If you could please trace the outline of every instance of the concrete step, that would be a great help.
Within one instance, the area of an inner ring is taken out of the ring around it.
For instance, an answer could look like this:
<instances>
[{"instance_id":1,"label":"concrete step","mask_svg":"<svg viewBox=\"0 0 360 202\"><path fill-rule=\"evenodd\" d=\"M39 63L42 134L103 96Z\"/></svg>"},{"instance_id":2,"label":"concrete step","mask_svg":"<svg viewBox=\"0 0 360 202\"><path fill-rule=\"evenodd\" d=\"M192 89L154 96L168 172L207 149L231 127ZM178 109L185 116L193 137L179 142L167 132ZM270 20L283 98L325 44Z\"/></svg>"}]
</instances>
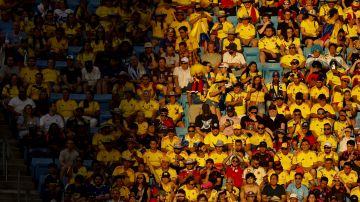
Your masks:
<instances>
[{"instance_id":1,"label":"concrete step","mask_svg":"<svg viewBox=\"0 0 360 202\"><path fill-rule=\"evenodd\" d=\"M31 198L21 197L19 201L17 198L6 197L2 197L0 194L0 201L5 202L43 202L43 200L39 199Z\"/></svg>"},{"instance_id":2,"label":"concrete step","mask_svg":"<svg viewBox=\"0 0 360 202\"><path fill-rule=\"evenodd\" d=\"M24 190L35 190L35 186L33 182L31 181L25 181L21 179L20 178L20 182L18 184L17 180L11 181L0 181L0 189L12 189L17 190L18 188Z\"/></svg>"},{"instance_id":3,"label":"concrete step","mask_svg":"<svg viewBox=\"0 0 360 202\"><path fill-rule=\"evenodd\" d=\"M20 190L19 195L17 190L4 190L0 189L0 201L3 202L18 202L18 197L19 197L21 202L40 202L42 201L36 191L28 191Z\"/></svg>"},{"instance_id":4,"label":"concrete step","mask_svg":"<svg viewBox=\"0 0 360 202\"><path fill-rule=\"evenodd\" d=\"M23 175L27 176L29 175L27 167L25 165L21 166L22 165L16 165L8 164L8 170L7 168L8 175L18 175L18 169L20 172L21 177ZM2 173L6 171L2 169L4 168L1 165L0 170L1 175Z\"/></svg>"},{"instance_id":5,"label":"concrete step","mask_svg":"<svg viewBox=\"0 0 360 202\"><path fill-rule=\"evenodd\" d=\"M17 175L8 175L7 180L8 181L17 181L18 177ZM28 182L32 181L32 177L30 176L21 176L21 181L28 181ZM0 176L0 181L5 181L5 176Z\"/></svg>"}]
</instances>

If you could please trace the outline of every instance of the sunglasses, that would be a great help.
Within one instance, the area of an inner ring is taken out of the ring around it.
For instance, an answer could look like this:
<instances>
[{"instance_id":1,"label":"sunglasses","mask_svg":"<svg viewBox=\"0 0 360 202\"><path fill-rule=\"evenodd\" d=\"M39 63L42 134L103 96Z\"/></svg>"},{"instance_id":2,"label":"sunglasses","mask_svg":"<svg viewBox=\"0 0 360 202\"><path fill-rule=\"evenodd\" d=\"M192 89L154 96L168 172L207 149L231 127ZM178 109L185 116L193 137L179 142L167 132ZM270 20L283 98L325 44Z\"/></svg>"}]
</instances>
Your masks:
<instances>
[{"instance_id":1,"label":"sunglasses","mask_svg":"<svg viewBox=\"0 0 360 202\"><path fill-rule=\"evenodd\" d=\"M240 161L234 160L231 162L238 163Z\"/></svg>"},{"instance_id":2,"label":"sunglasses","mask_svg":"<svg viewBox=\"0 0 360 202\"><path fill-rule=\"evenodd\" d=\"M324 130L331 130L331 128L324 128Z\"/></svg>"},{"instance_id":3,"label":"sunglasses","mask_svg":"<svg viewBox=\"0 0 360 202\"><path fill-rule=\"evenodd\" d=\"M257 114L257 112L249 112L252 114Z\"/></svg>"}]
</instances>

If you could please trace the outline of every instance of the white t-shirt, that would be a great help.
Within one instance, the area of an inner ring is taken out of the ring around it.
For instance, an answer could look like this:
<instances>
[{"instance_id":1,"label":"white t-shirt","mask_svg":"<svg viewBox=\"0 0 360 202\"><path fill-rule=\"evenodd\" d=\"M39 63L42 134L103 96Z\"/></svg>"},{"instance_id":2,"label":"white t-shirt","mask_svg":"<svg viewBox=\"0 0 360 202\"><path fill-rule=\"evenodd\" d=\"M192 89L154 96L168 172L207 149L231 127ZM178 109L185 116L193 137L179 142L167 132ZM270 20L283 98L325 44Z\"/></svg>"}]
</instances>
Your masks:
<instances>
[{"instance_id":1,"label":"white t-shirt","mask_svg":"<svg viewBox=\"0 0 360 202\"><path fill-rule=\"evenodd\" d=\"M99 78L100 80L101 74L101 73L98 67L94 66L93 67L93 68L91 72L89 72L85 69L87 68L82 68L81 72L82 74L82 79L83 81L87 81L90 86L94 86L96 83Z\"/></svg>"},{"instance_id":2,"label":"white t-shirt","mask_svg":"<svg viewBox=\"0 0 360 202\"><path fill-rule=\"evenodd\" d=\"M188 68L185 70L180 66L181 67L176 67L174 70L173 75L177 76L178 77L179 85L182 88L187 87L189 83L190 81L191 83L192 78L190 72L190 68Z\"/></svg>"},{"instance_id":3,"label":"white t-shirt","mask_svg":"<svg viewBox=\"0 0 360 202\"><path fill-rule=\"evenodd\" d=\"M243 55L240 53L236 53L235 56L232 56L229 52L225 52L223 56L223 62L230 63L238 63L242 65L247 63L246 62Z\"/></svg>"},{"instance_id":4,"label":"white t-shirt","mask_svg":"<svg viewBox=\"0 0 360 202\"><path fill-rule=\"evenodd\" d=\"M40 127L44 128L46 132L48 131L51 124L56 123L59 127L60 128L64 128L64 120L60 115L56 114L52 116L49 114L45 114L47 115L43 115L40 119Z\"/></svg>"},{"instance_id":5,"label":"white t-shirt","mask_svg":"<svg viewBox=\"0 0 360 202\"><path fill-rule=\"evenodd\" d=\"M12 98L9 102L8 105L14 108L15 112L22 114L23 113L23 109L24 109L26 105L31 105L33 109L34 108L36 107L36 106L33 100L29 98L25 98L27 99L23 101L22 100L18 98L20 97L16 97Z\"/></svg>"}]
</instances>

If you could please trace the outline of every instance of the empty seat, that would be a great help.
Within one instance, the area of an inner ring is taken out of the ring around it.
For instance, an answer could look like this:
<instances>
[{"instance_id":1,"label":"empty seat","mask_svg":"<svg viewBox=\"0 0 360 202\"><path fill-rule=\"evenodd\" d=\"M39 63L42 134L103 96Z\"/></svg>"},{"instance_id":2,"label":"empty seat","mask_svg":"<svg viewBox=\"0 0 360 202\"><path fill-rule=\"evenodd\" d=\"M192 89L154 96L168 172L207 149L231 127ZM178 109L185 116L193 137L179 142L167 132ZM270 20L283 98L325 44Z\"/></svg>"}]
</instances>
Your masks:
<instances>
[{"instance_id":1,"label":"empty seat","mask_svg":"<svg viewBox=\"0 0 360 202\"><path fill-rule=\"evenodd\" d=\"M77 100L75 101L80 101L85 100L86 97L85 94L70 94L70 99Z\"/></svg>"},{"instance_id":2,"label":"empty seat","mask_svg":"<svg viewBox=\"0 0 360 202\"><path fill-rule=\"evenodd\" d=\"M67 0L67 4L68 8L74 11L77 5L79 4L80 0Z\"/></svg>"},{"instance_id":3,"label":"empty seat","mask_svg":"<svg viewBox=\"0 0 360 202\"><path fill-rule=\"evenodd\" d=\"M111 114L101 114L99 118L99 123L102 123L110 119L111 118Z\"/></svg>"},{"instance_id":4,"label":"empty seat","mask_svg":"<svg viewBox=\"0 0 360 202\"><path fill-rule=\"evenodd\" d=\"M47 60L37 60L36 62L36 66L39 68L45 68L49 65L48 64Z\"/></svg>"},{"instance_id":5,"label":"empty seat","mask_svg":"<svg viewBox=\"0 0 360 202\"><path fill-rule=\"evenodd\" d=\"M283 73L283 69L280 65L280 63L265 63L262 68L263 76L266 84L267 83L268 83L272 81L272 75L274 71L278 71L280 74L281 76Z\"/></svg>"},{"instance_id":6,"label":"empty seat","mask_svg":"<svg viewBox=\"0 0 360 202\"><path fill-rule=\"evenodd\" d=\"M176 128L176 132L177 136L181 139L183 139L187 133L187 128L177 127Z\"/></svg>"},{"instance_id":7,"label":"empty seat","mask_svg":"<svg viewBox=\"0 0 360 202\"><path fill-rule=\"evenodd\" d=\"M66 61L56 61L55 66L55 67L57 70L61 70L65 68L67 65Z\"/></svg>"},{"instance_id":8,"label":"empty seat","mask_svg":"<svg viewBox=\"0 0 360 202\"><path fill-rule=\"evenodd\" d=\"M82 47L83 46L69 46L68 49L68 54L71 55L76 55L81 51Z\"/></svg>"},{"instance_id":9,"label":"empty seat","mask_svg":"<svg viewBox=\"0 0 360 202\"><path fill-rule=\"evenodd\" d=\"M229 21L233 24L234 27L236 27L238 23L238 21L237 16L228 16L227 19Z\"/></svg>"},{"instance_id":10,"label":"empty seat","mask_svg":"<svg viewBox=\"0 0 360 202\"><path fill-rule=\"evenodd\" d=\"M47 168L50 163L53 163L53 159L49 158L32 158L30 166L30 172L34 179L38 179L35 177L40 177L41 169L41 168L46 167L47 170Z\"/></svg>"},{"instance_id":11,"label":"empty seat","mask_svg":"<svg viewBox=\"0 0 360 202\"><path fill-rule=\"evenodd\" d=\"M85 160L84 159L83 164L88 170L90 170L92 166L92 162L94 161L91 160Z\"/></svg>"},{"instance_id":12,"label":"empty seat","mask_svg":"<svg viewBox=\"0 0 360 202\"><path fill-rule=\"evenodd\" d=\"M277 29L278 25L278 16L271 16L271 21L273 24L275 29Z\"/></svg>"},{"instance_id":13,"label":"empty seat","mask_svg":"<svg viewBox=\"0 0 360 202\"><path fill-rule=\"evenodd\" d=\"M51 93L50 96L50 101L52 101L53 102L58 100L62 98L62 94L60 93Z\"/></svg>"},{"instance_id":14,"label":"empty seat","mask_svg":"<svg viewBox=\"0 0 360 202\"><path fill-rule=\"evenodd\" d=\"M109 102L112 98L112 94L95 94L94 96L94 100L95 100L99 102Z\"/></svg>"},{"instance_id":15,"label":"empty seat","mask_svg":"<svg viewBox=\"0 0 360 202\"><path fill-rule=\"evenodd\" d=\"M141 53L145 52L144 51L144 46L142 45L134 45L133 50L135 54L139 57Z\"/></svg>"}]
</instances>

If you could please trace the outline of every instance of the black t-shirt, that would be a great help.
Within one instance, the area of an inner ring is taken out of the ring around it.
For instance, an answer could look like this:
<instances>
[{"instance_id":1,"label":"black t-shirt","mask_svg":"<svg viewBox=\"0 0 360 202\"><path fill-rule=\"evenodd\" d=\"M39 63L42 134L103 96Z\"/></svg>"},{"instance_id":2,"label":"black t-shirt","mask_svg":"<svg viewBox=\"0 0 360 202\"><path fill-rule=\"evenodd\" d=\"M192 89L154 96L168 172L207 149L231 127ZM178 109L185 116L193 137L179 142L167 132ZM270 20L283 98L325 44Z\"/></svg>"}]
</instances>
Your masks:
<instances>
[{"instance_id":1,"label":"black t-shirt","mask_svg":"<svg viewBox=\"0 0 360 202\"><path fill-rule=\"evenodd\" d=\"M281 128L281 124L284 123L286 127L287 120L286 122L285 116L281 114L277 114L274 120L271 119L270 116L265 116L263 121L264 121L265 126L269 128L270 130L274 132L275 130L276 132L276 130Z\"/></svg>"},{"instance_id":2,"label":"black t-shirt","mask_svg":"<svg viewBox=\"0 0 360 202\"><path fill-rule=\"evenodd\" d=\"M163 84L168 82L173 76L172 72L166 69L162 70L161 69L158 69L154 70L154 71L152 75L156 77L157 81L157 83L159 83ZM174 81L173 79L172 81Z\"/></svg>"},{"instance_id":3,"label":"black t-shirt","mask_svg":"<svg viewBox=\"0 0 360 202\"><path fill-rule=\"evenodd\" d=\"M78 68L73 69L75 70L71 70L67 68L66 68L61 71L61 75L65 75L67 76L67 80L70 84L74 84L77 83L77 79L78 77L81 78L81 70Z\"/></svg>"},{"instance_id":4,"label":"black t-shirt","mask_svg":"<svg viewBox=\"0 0 360 202\"><path fill-rule=\"evenodd\" d=\"M207 132L207 133L211 132L211 126L214 122L218 122L218 119L216 115L212 114L208 115L210 116L205 116L202 114L198 115L196 118L195 124L197 128L198 126L202 132Z\"/></svg>"},{"instance_id":5,"label":"black t-shirt","mask_svg":"<svg viewBox=\"0 0 360 202\"><path fill-rule=\"evenodd\" d=\"M275 189L272 188L270 184L266 184L268 185L265 185L264 190L263 188L262 194L267 196L270 197L276 196L280 198L280 200L282 195L286 195L286 193L284 187L280 185L277 185Z\"/></svg>"},{"instance_id":6,"label":"black t-shirt","mask_svg":"<svg viewBox=\"0 0 360 202\"><path fill-rule=\"evenodd\" d=\"M255 121L249 118L249 116L246 116L242 117L241 122L241 128L248 130L252 130L255 129L255 123L260 121L263 119L260 116L256 115L256 120L258 121Z\"/></svg>"},{"instance_id":7,"label":"black t-shirt","mask_svg":"<svg viewBox=\"0 0 360 202\"><path fill-rule=\"evenodd\" d=\"M284 21L284 22L279 23L277 29L277 30L281 30L281 34L282 36L286 36L286 30L290 27L288 23ZM295 30L299 30L299 25L297 24L298 23L292 20L293 28Z\"/></svg>"}]
</instances>

